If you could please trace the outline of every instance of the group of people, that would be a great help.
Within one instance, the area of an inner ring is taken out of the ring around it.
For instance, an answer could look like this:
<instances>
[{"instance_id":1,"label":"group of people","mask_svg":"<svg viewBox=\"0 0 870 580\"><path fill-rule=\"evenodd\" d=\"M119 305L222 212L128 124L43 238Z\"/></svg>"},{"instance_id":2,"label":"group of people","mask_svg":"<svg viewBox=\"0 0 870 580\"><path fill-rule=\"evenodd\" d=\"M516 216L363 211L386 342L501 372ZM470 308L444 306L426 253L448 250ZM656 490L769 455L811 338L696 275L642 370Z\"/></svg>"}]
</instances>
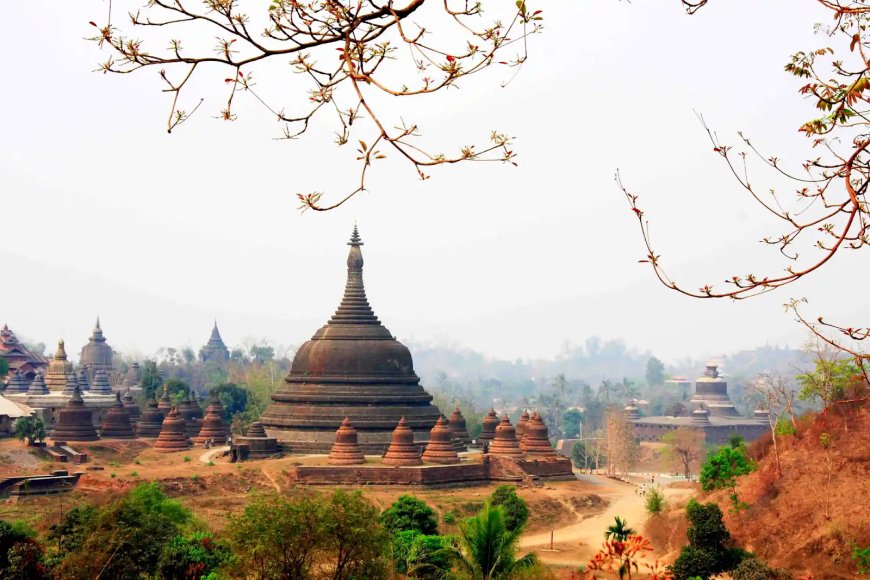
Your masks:
<instances>
[{"instance_id":1,"label":"group of people","mask_svg":"<svg viewBox=\"0 0 870 580\"><path fill-rule=\"evenodd\" d=\"M215 446L215 438L209 438L203 442L203 446L205 449L209 449ZM227 435L225 445L231 448L232 444L232 434Z\"/></svg>"}]
</instances>

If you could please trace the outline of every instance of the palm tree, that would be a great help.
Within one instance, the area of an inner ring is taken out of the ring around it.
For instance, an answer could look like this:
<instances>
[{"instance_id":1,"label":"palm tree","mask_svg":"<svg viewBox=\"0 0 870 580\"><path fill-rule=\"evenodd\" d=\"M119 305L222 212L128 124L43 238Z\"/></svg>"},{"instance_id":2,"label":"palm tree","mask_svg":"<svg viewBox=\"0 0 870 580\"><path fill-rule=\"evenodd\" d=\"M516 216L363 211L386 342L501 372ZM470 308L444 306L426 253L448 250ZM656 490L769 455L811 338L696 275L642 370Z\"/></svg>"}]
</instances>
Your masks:
<instances>
[{"instance_id":1,"label":"palm tree","mask_svg":"<svg viewBox=\"0 0 870 580\"><path fill-rule=\"evenodd\" d=\"M492 506L487 503L478 515L467 519L460 529L456 544L446 549L453 559L455 564L473 580L494 580L506 578L512 573L535 564L538 559L533 552L516 560L515 554L522 527L512 532L505 527L502 507Z\"/></svg>"},{"instance_id":2,"label":"palm tree","mask_svg":"<svg viewBox=\"0 0 870 580\"><path fill-rule=\"evenodd\" d=\"M629 536L636 535L636 531L633 529L627 526L627 521L622 519L618 515L615 518L615 523L608 527L605 533L605 538L608 540L612 539L617 541L624 542L628 540Z\"/></svg>"}]
</instances>

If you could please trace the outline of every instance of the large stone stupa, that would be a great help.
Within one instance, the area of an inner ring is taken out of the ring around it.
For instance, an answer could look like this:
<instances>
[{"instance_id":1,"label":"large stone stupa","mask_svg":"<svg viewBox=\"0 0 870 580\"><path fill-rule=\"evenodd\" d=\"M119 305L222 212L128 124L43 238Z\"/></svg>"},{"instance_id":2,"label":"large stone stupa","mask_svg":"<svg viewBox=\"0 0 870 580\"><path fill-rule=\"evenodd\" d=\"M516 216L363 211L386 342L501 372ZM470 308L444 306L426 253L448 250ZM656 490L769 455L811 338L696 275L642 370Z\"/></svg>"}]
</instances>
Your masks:
<instances>
[{"instance_id":1,"label":"large stone stupa","mask_svg":"<svg viewBox=\"0 0 870 580\"><path fill-rule=\"evenodd\" d=\"M99 316L96 320L95 326L87 344L82 347L80 358L80 364L88 369L89 379L93 383L97 372L101 371L105 373L110 380L113 374L113 350L107 343L100 325Z\"/></svg>"},{"instance_id":2,"label":"large stone stupa","mask_svg":"<svg viewBox=\"0 0 870 580\"><path fill-rule=\"evenodd\" d=\"M272 402L260 419L269 435L277 438L285 449L292 452L329 453L337 430L346 416L358 432L359 446L364 453L380 455L389 447L393 430L403 415L407 424L414 432L417 443L425 444L440 414L414 372L410 351L393 337L377 318L367 300L363 283L363 261L360 236L354 226L347 263L347 282L343 298L335 314L311 339L299 348L284 384L272 397Z\"/></svg>"}]
</instances>

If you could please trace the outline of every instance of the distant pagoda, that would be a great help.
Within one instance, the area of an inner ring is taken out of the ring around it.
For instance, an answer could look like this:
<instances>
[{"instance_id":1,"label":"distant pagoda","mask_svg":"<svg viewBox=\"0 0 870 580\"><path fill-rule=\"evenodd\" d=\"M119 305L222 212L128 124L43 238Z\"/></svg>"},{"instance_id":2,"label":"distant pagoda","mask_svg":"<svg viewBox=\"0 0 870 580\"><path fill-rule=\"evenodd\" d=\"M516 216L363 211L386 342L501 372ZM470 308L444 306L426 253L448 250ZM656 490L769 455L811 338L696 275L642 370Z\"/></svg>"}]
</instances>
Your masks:
<instances>
[{"instance_id":1,"label":"distant pagoda","mask_svg":"<svg viewBox=\"0 0 870 580\"><path fill-rule=\"evenodd\" d=\"M392 434L391 439L391 443L386 453L383 458L383 463L396 466L411 466L422 465L421 451L420 446L414 443L414 433L407 425L403 416L400 420Z\"/></svg>"},{"instance_id":2,"label":"distant pagoda","mask_svg":"<svg viewBox=\"0 0 870 580\"><path fill-rule=\"evenodd\" d=\"M531 455L542 456L555 456L555 451L550 442L547 427L539 413L535 411L526 423L524 435L520 443L520 447L523 452Z\"/></svg>"},{"instance_id":3,"label":"distant pagoda","mask_svg":"<svg viewBox=\"0 0 870 580\"><path fill-rule=\"evenodd\" d=\"M347 281L342 301L332 318L298 350L284 384L272 396L272 402L260 419L269 434L279 439L284 448L292 452L327 453L332 446L335 431L347 416L358 432L359 444L363 452L380 455L390 446L393 429L402 416L418 441L424 443L440 414L431 397L421 386L409 350L395 339L376 317L367 300L363 282L362 240L354 226L347 263Z\"/></svg>"},{"instance_id":4,"label":"distant pagoda","mask_svg":"<svg viewBox=\"0 0 870 580\"><path fill-rule=\"evenodd\" d=\"M335 465L347 465L362 464L366 462L358 443L358 434L346 416L335 435L333 444L330 451L328 459L328 463Z\"/></svg>"},{"instance_id":5,"label":"distant pagoda","mask_svg":"<svg viewBox=\"0 0 870 580\"><path fill-rule=\"evenodd\" d=\"M215 322L209 340L200 350L199 357L202 362L217 362L221 363L229 360L229 351L222 339L215 320Z\"/></svg>"},{"instance_id":6,"label":"distant pagoda","mask_svg":"<svg viewBox=\"0 0 870 580\"><path fill-rule=\"evenodd\" d=\"M114 371L113 364L113 352L111 347L107 343L100 325L100 321L98 317L94 328L87 344L82 347L80 358L80 364L88 369L89 378L93 383L96 373L100 371L105 372L110 381Z\"/></svg>"},{"instance_id":7,"label":"distant pagoda","mask_svg":"<svg viewBox=\"0 0 870 580\"><path fill-rule=\"evenodd\" d=\"M182 451L188 449L191 445L191 441L188 435L184 419L180 416L175 408L172 408L163 421L160 433L155 442L154 449L160 452L167 452Z\"/></svg>"},{"instance_id":8,"label":"distant pagoda","mask_svg":"<svg viewBox=\"0 0 870 580\"><path fill-rule=\"evenodd\" d=\"M62 391L66 386L68 375L73 372L73 365L68 359L63 340L58 341L58 347L53 359L49 362L48 369L44 376L45 383L48 389L52 391Z\"/></svg>"},{"instance_id":9,"label":"distant pagoda","mask_svg":"<svg viewBox=\"0 0 870 580\"><path fill-rule=\"evenodd\" d=\"M511 423L506 412L502 417L500 424L495 428L495 436L489 447L489 454L496 455L502 455L516 457L522 457L522 452L516 437L516 432L515 428Z\"/></svg>"},{"instance_id":10,"label":"distant pagoda","mask_svg":"<svg viewBox=\"0 0 870 580\"><path fill-rule=\"evenodd\" d=\"M122 400L124 406L127 410L130 416L131 423L135 425L136 423L140 419L141 413L140 409L131 391L130 386L126 390Z\"/></svg>"},{"instance_id":11,"label":"distant pagoda","mask_svg":"<svg viewBox=\"0 0 870 580\"><path fill-rule=\"evenodd\" d=\"M213 396L211 402L208 407L197 436L193 438L194 443L202 444L209 440L214 440L214 443L223 444L230 434L230 429L225 420L224 415L224 408L217 397Z\"/></svg>"},{"instance_id":12,"label":"distant pagoda","mask_svg":"<svg viewBox=\"0 0 870 580\"><path fill-rule=\"evenodd\" d=\"M490 444L493 440L495 435L495 431L500 422L499 418L494 409L492 407L489 412L485 416L482 421L482 432L477 441L478 445Z\"/></svg>"},{"instance_id":13,"label":"distant pagoda","mask_svg":"<svg viewBox=\"0 0 870 580\"><path fill-rule=\"evenodd\" d=\"M457 451L467 451L467 446L471 441L467 428L466 421L457 404L449 419L449 428L453 435L454 444L457 448Z\"/></svg>"},{"instance_id":14,"label":"distant pagoda","mask_svg":"<svg viewBox=\"0 0 870 580\"><path fill-rule=\"evenodd\" d=\"M445 464L454 464L460 461L453 442L453 435L450 430L446 419L442 416L438 418L430 434L429 440L422 455L423 461L427 462Z\"/></svg>"}]
</instances>

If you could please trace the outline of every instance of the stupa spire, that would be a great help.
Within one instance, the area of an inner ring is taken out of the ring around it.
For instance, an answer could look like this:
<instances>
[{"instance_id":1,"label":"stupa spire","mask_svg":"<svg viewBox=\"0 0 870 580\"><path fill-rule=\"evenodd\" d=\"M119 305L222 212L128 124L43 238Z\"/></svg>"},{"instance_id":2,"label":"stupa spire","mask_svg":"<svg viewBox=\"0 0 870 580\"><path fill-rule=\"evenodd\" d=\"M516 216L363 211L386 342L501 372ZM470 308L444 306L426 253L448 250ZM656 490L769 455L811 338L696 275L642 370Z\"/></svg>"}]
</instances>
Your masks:
<instances>
[{"instance_id":1,"label":"stupa spire","mask_svg":"<svg viewBox=\"0 0 870 580\"><path fill-rule=\"evenodd\" d=\"M365 291L363 280L363 268L364 262L360 247L363 243L355 224L349 243L350 248L347 260L347 282L342 300L337 310L328 323L329 325L342 324L354 324L381 325L368 302Z\"/></svg>"}]
</instances>

